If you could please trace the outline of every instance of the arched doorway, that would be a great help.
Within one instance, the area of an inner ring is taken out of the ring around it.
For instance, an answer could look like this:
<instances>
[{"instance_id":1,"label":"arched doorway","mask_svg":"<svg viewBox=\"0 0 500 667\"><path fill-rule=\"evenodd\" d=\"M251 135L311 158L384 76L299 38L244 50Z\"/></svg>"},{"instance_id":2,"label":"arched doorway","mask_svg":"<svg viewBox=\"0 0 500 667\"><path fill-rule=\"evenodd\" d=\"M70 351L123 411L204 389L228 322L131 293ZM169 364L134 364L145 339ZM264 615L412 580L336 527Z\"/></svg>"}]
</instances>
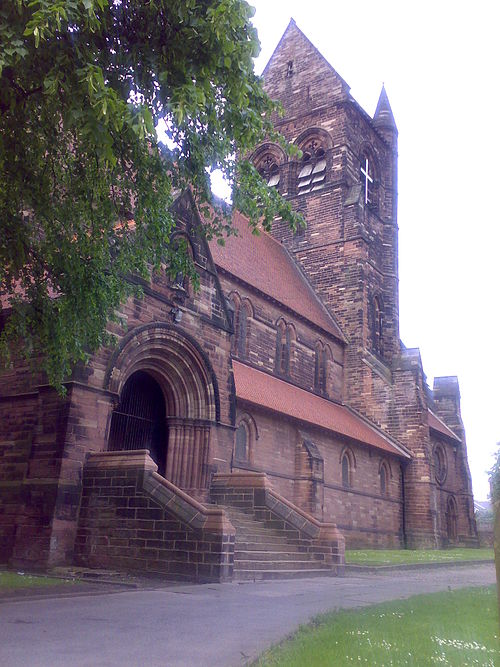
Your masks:
<instances>
[{"instance_id":1,"label":"arched doorway","mask_svg":"<svg viewBox=\"0 0 500 667\"><path fill-rule=\"evenodd\" d=\"M138 327L126 336L110 361L105 380L105 387L120 396L120 403L112 417L108 443L108 449L149 449L159 468L159 472L175 485L195 496L203 497L210 482L211 462L211 441L212 427L219 421L220 409L217 381L206 355L194 339L178 329L165 323L156 322ZM151 435L156 434L146 446L138 434L123 439L119 420L127 418L134 424L145 417L153 423ZM154 411L145 415L145 409Z\"/></svg>"},{"instance_id":2,"label":"arched doorway","mask_svg":"<svg viewBox=\"0 0 500 667\"><path fill-rule=\"evenodd\" d=\"M446 517L446 521L447 535L449 542L456 542L457 538L457 510L456 503L453 497L451 496L447 500Z\"/></svg>"},{"instance_id":3,"label":"arched doorway","mask_svg":"<svg viewBox=\"0 0 500 667\"><path fill-rule=\"evenodd\" d=\"M166 421L166 407L163 392L159 384L149 373L139 370L132 374L127 380L122 391L119 404L113 412L111 422L109 440L109 447L110 451L148 449L152 458L158 466L158 471L161 475L165 474L166 464L168 435Z\"/></svg>"}]
</instances>

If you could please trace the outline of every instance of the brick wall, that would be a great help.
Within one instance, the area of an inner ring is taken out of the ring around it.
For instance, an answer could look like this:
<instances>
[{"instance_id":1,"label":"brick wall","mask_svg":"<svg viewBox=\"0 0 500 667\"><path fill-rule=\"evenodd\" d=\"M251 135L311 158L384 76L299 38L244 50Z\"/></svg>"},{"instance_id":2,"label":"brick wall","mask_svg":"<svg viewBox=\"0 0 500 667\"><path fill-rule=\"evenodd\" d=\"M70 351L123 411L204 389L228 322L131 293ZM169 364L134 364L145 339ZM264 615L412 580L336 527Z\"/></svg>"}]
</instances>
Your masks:
<instances>
[{"instance_id":1,"label":"brick wall","mask_svg":"<svg viewBox=\"0 0 500 667\"><path fill-rule=\"evenodd\" d=\"M330 433L253 406L240 403L238 415L251 415L256 425L256 436L252 436L251 449L251 464L233 463L233 471L251 470L266 473L273 488L283 496L321 520L335 523L344 535L348 547L360 546L399 547L402 543L402 498L400 462L398 458ZM352 452L355 464L351 476L351 486L345 489L342 483L341 456L346 447ZM323 477L314 474L314 463L303 449L305 439L313 443L318 456L323 460ZM387 491L382 495L380 484L380 466L383 461L388 465ZM304 457L307 461L306 466L301 463Z\"/></svg>"},{"instance_id":2,"label":"brick wall","mask_svg":"<svg viewBox=\"0 0 500 667\"><path fill-rule=\"evenodd\" d=\"M85 566L133 571L146 575L162 575L170 579L204 582L231 580L234 555L234 529L221 510L215 510L204 514L204 508L193 501L154 472L156 468L146 452L129 454L120 452L90 457L84 470L82 501L75 550L75 561Z\"/></svg>"}]
</instances>

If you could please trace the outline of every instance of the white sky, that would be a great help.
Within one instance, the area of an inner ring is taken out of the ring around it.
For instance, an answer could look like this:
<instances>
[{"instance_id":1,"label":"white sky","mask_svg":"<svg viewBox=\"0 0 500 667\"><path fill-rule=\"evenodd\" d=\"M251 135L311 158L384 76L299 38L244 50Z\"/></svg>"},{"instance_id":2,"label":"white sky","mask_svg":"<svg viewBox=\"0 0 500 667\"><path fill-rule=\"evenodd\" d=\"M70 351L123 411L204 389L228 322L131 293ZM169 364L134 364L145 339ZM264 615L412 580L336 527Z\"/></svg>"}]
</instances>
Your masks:
<instances>
[{"instance_id":1,"label":"white sky","mask_svg":"<svg viewBox=\"0 0 500 667\"><path fill-rule=\"evenodd\" d=\"M500 380L498 262L500 216L495 198L500 194L500 122L498 113L499 17L497 1L422 0L418 2L351 0L249 0L256 8L255 22L263 48L255 69L260 72L271 55L291 17L350 86L352 95L373 116L381 86L385 84L399 131L400 334L407 347L419 347L430 386L435 375L455 375L459 377L470 464L476 499L486 499L489 492L486 471L492 464L492 455L500 438L500 406L498 384Z\"/></svg>"}]
</instances>

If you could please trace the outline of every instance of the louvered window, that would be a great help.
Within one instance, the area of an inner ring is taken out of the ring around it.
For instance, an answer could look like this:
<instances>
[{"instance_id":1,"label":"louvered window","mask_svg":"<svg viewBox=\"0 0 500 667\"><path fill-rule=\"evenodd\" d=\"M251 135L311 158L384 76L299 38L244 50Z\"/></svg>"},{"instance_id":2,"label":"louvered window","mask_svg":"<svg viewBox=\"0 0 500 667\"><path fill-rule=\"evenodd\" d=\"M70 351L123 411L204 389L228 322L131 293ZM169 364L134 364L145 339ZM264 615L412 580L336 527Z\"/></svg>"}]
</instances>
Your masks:
<instances>
[{"instance_id":1,"label":"louvered window","mask_svg":"<svg viewBox=\"0 0 500 667\"><path fill-rule=\"evenodd\" d=\"M302 165L298 173L297 188L298 194L303 194L315 191L321 189L324 185L326 177L326 169L327 163L325 153L321 147L312 152L303 152Z\"/></svg>"}]
</instances>

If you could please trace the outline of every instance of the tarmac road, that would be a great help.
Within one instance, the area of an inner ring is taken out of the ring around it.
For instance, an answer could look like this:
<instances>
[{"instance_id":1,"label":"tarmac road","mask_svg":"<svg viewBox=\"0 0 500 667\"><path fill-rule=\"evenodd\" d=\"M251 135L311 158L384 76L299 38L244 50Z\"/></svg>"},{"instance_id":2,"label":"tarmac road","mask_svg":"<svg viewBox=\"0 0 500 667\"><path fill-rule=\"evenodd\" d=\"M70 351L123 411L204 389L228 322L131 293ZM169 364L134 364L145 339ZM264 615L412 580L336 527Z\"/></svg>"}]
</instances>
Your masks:
<instances>
[{"instance_id":1,"label":"tarmac road","mask_svg":"<svg viewBox=\"0 0 500 667\"><path fill-rule=\"evenodd\" d=\"M366 574L336 578L295 579L290 581L175 586L79 596L7 601L0 602L0 664L4 667L102 667L106 666L135 667L239 667L319 613L334 609L358 607L417 594L470 586L488 585L495 582L494 565L489 564Z\"/></svg>"}]
</instances>

